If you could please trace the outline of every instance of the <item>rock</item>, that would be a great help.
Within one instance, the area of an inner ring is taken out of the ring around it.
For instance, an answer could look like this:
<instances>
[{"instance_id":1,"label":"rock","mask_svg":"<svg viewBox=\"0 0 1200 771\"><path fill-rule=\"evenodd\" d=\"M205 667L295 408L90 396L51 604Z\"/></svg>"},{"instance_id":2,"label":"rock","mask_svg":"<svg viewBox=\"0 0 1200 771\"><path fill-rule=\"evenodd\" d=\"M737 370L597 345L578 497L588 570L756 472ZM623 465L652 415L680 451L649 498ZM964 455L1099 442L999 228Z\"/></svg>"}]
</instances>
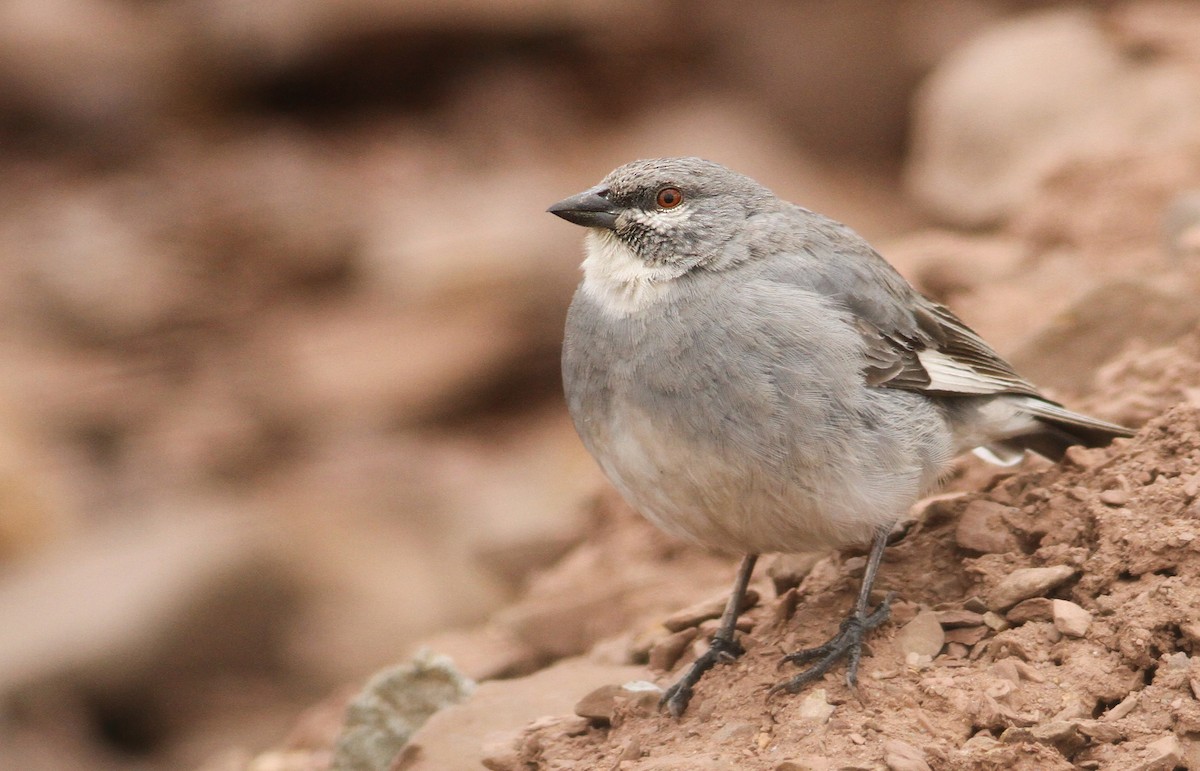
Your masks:
<instances>
[{"instance_id":1,"label":"rock","mask_svg":"<svg viewBox=\"0 0 1200 771\"><path fill-rule=\"evenodd\" d=\"M938 621L942 627L948 629L952 628L977 626L984 623L983 614L975 611L955 609L936 611L936 616Z\"/></svg>"},{"instance_id":2,"label":"rock","mask_svg":"<svg viewBox=\"0 0 1200 771\"><path fill-rule=\"evenodd\" d=\"M387 768L400 753L416 731L436 712L448 706L462 702L474 691L475 684L459 672L448 658L425 650L418 653L411 662L376 674L367 684L363 692L347 706L344 727L335 744L332 763L334 768Z\"/></svg>"},{"instance_id":3,"label":"rock","mask_svg":"<svg viewBox=\"0 0 1200 771\"><path fill-rule=\"evenodd\" d=\"M913 195L940 218L969 228L994 224L1015 212L1050 174L1072 160L1084 158L1110 147L1130 146L1183 135L1195 121L1200 100L1196 82L1175 65L1146 66L1123 54L1104 28L1101 15L1085 9L1070 8L1023 15L994 26L943 61L923 85L915 103L907 184Z\"/></svg>"},{"instance_id":4,"label":"rock","mask_svg":"<svg viewBox=\"0 0 1200 771\"><path fill-rule=\"evenodd\" d=\"M1053 602L1047 598L1041 597L1035 597L1020 602L1008 611L1005 615L1007 622L1014 625L1018 625L1034 621L1051 621L1053 617Z\"/></svg>"},{"instance_id":5,"label":"rock","mask_svg":"<svg viewBox=\"0 0 1200 771\"><path fill-rule=\"evenodd\" d=\"M766 573L772 580L777 596L783 595L790 589L797 587L819 561L825 558L825 554L821 552L809 552L794 554L780 554L775 556L767 567Z\"/></svg>"},{"instance_id":6,"label":"rock","mask_svg":"<svg viewBox=\"0 0 1200 771\"><path fill-rule=\"evenodd\" d=\"M268 672L285 666L288 622L294 612L299 580L270 557L267 534L250 525L245 517L182 508L153 516L126 513L126 520L93 529L52 549L9 565L0 589L0 698L9 698L17 690L38 691L40 683L87 683L97 709L133 694L156 705L173 703L164 693L185 692L200 686L191 677L209 681L213 671Z\"/></svg>"},{"instance_id":7,"label":"rock","mask_svg":"<svg viewBox=\"0 0 1200 771\"><path fill-rule=\"evenodd\" d=\"M708 620L719 618L722 614L730 596L726 595L701 602L673 613L663 620L663 624L669 631L676 632L691 627L695 627ZM745 593L739 613L744 612L757 604L759 597L758 592L752 588L748 588Z\"/></svg>"},{"instance_id":8,"label":"rock","mask_svg":"<svg viewBox=\"0 0 1200 771\"><path fill-rule=\"evenodd\" d=\"M983 553L1002 553L1016 550L1018 546L1017 539L1005 524L1004 515L1014 509L983 499L977 499L970 502L962 513L955 531L956 542L961 548Z\"/></svg>"},{"instance_id":9,"label":"rock","mask_svg":"<svg viewBox=\"0 0 1200 771\"><path fill-rule=\"evenodd\" d=\"M981 641L992 632L987 626L980 625L975 627L956 627L945 632L945 641L948 643L953 642L968 646L974 645Z\"/></svg>"},{"instance_id":10,"label":"rock","mask_svg":"<svg viewBox=\"0 0 1200 771\"><path fill-rule=\"evenodd\" d=\"M810 720L820 723L826 723L837 707L828 703L825 689L819 688L811 691L802 698L797 708L797 716L802 719Z\"/></svg>"},{"instance_id":11,"label":"rock","mask_svg":"<svg viewBox=\"0 0 1200 771\"><path fill-rule=\"evenodd\" d=\"M889 771L931 771L930 767L926 761L924 752L910 744L897 740L889 740L884 743L884 761Z\"/></svg>"},{"instance_id":12,"label":"rock","mask_svg":"<svg viewBox=\"0 0 1200 771\"><path fill-rule=\"evenodd\" d=\"M1067 600L1055 599L1052 602L1054 626L1064 635L1070 637L1083 637L1092 623L1092 614L1088 611L1076 604Z\"/></svg>"},{"instance_id":13,"label":"rock","mask_svg":"<svg viewBox=\"0 0 1200 771\"><path fill-rule=\"evenodd\" d=\"M476 681L515 677L532 673L544 663L538 651L520 639L508 629L495 625L488 625L464 630L452 630L422 639L421 646L438 652L449 657L466 677Z\"/></svg>"},{"instance_id":14,"label":"rock","mask_svg":"<svg viewBox=\"0 0 1200 771\"><path fill-rule=\"evenodd\" d=\"M683 629L662 639L651 647L648 658L649 667L653 670L664 672L671 670L687 648L697 638L698 630L694 627Z\"/></svg>"},{"instance_id":15,"label":"rock","mask_svg":"<svg viewBox=\"0 0 1200 771\"><path fill-rule=\"evenodd\" d=\"M1076 575L1077 569L1066 564L1048 567L1024 568L1015 570L1003 578L987 597L989 608L996 611L1006 610L1022 600L1043 595Z\"/></svg>"},{"instance_id":16,"label":"rock","mask_svg":"<svg viewBox=\"0 0 1200 771\"><path fill-rule=\"evenodd\" d=\"M1069 757L1086 745L1088 740L1080 731L1078 723L1071 721L1052 721L1029 727L1009 727L1001 734L1000 742L1018 744L1032 742L1050 745Z\"/></svg>"},{"instance_id":17,"label":"rock","mask_svg":"<svg viewBox=\"0 0 1200 771\"><path fill-rule=\"evenodd\" d=\"M442 771L446 769L477 768L482 763L484 750L479 737L492 737L500 741L491 748L502 755L505 737L521 731L533 721L548 715L568 716L582 695L613 682L627 682L645 674L643 668L599 665L582 658L563 661L523 678L481 683L470 699L437 712L413 736L410 743L412 750L404 766L404 771ZM586 719L573 715L569 718L555 718L559 730L570 733L586 729Z\"/></svg>"},{"instance_id":18,"label":"rock","mask_svg":"<svg viewBox=\"0 0 1200 771\"><path fill-rule=\"evenodd\" d=\"M616 712L618 700L623 692L620 685L606 684L588 693L574 707L575 714L601 725L610 724Z\"/></svg>"},{"instance_id":19,"label":"rock","mask_svg":"<svg viewBox=\"0 0 1200 771\"><path fill-rule=\"evenodd\" d=\"M1129 500L1129 494L1127 491L1117 488L1101 491L1098 497L1100 501L1108 505L1116 507L1124 506Z\"/></svg>"},{"instance_id":20,"label":"rock","mask_svg":"<svg viewBox=\"0 0 1200 771\"><path fill-rule=\"evenodd\" d=\"M1137 767L1135 771L1171 771L1179 766L1184 754L1183 746L1175 735L1168 735L1147 745L1145 752L1145 761Z\"/></svg>"},{"instance_id":21,"label":"rock","mask_svg":"<svg viewBox=\"0 0 1200 771\"><path fill-rule=\"evenodd\" d=\"M937 656L945 642L945 633L941 625L938 621L938 613L931 611L924 611L919 613L896 634L895 641L896 647L907 658L911 653L920 656L927 656L931 658Z\"/></svg>"},{"instance_id":22,"label":"rock","mask_svg":"<svg viewBox=\"0 0 1200 771\"><path fill-rule=\"evenodd\" d=\"M1088 391L1099 367L1135 339L1150 345L1167 344L1195 327L1200 318L1200 306L1194 302L1194 292L1186 286L1168 289L1144 281L1130 279L1105 283L1080 297L1048 324L1015 350L1009 358L1014 367L1026 377L1042 386L1076 392ZM1075 457L1086 456L1083 450L1073 448ZM1110 323L1115 316L1124 319L1122 324ZM1091 457L1103 459L1103 450Z\"/></svg>"},{"instance_id":23,"label":"rock","mask_svg":"<svg viewBox=\"0 0 1200 771\"><path fill-rule=\"evenodd\" d=\"M713 742L719 744L729 742L748 743L750 739L758 734L758 727L756 723L733 721L725 724L711 734Z\"/></svg>"}]
</instances>

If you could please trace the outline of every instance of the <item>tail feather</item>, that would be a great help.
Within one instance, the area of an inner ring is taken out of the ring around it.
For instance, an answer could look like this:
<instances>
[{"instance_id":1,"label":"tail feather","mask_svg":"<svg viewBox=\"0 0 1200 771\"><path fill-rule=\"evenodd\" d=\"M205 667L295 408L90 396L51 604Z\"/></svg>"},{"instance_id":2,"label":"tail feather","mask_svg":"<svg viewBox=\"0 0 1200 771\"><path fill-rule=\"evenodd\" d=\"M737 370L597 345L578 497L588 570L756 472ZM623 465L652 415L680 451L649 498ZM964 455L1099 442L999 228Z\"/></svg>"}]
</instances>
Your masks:
<instances>
[{"instance_id":1,"label":"tail feather","mask_svg":"<svg viewBox=\"0 0 1200 771\"><path fill-rule=\"evenodd\" d=\"M1126 427L1073 412L1057 404L1030 397L1021 400L1021 408L1036 419L1035 429L989 444L987 448L1000 458L1011 458L1027 449L1054 461L1061 460L1069 446L1081 445L1090 448L1108 445L1114 438L1131 436L1136 432Z\"/></svg>"}]
</instances>

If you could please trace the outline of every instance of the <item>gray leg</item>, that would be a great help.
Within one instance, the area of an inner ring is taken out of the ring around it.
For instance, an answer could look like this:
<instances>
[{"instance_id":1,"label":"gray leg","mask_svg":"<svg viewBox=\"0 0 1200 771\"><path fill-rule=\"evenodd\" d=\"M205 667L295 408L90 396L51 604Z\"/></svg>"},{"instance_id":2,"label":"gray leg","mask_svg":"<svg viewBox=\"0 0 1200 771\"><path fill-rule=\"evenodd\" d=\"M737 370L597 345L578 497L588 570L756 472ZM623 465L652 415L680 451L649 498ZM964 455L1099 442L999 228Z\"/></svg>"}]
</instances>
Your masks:
<instances>
[{"instance_id":1,"label":"gray leg","mask_svg":"<svg viewBox=\"0 0 1200 771\"><path fill-rule=\"evenodd\" d=\"M693 688L707 671L720 661L729 661L739 656L745 651L735 639L736 624L746 590L755 566L758 555L748 554L742 560L733 589L721 618L719 628L711 640L709 649L695 661L678 681L666 690L660 701L660 708L666 706L674 717L683 715L693 694Z\"/></svg>"},{"instance_id":2,"label":"gray leg","mask_svg":"<svg viewBox=\"0 0 1200 771\"><path fill-rule=\"evenodd\" d=\"M783 661L800 665L815 661L813 665L792 678L776 685L769 692L769 697L783 691L794 694L826 674L840 658L847 658L847 683L853 691L857 689L857 675L863 644L868 633L886 621L890 614L890 603L893 597L890 592L877 607L869 610L869 597L883 553L888 541L888 531L880 531L873 541L861 587L852 614L843 621L837 634L825 644L793 653L784 657Z\"/></svg>"}]
</instances>

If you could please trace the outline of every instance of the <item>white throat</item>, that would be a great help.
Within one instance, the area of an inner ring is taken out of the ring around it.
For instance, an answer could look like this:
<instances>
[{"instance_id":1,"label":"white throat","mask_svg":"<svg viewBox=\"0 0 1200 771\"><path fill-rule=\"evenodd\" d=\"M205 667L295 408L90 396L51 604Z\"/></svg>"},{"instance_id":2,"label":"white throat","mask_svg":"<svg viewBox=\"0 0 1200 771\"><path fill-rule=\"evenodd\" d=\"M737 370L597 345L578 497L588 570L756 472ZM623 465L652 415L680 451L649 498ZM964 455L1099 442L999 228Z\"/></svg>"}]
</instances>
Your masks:
<instances>
[{"instance_id":1,"label":"white throat","mask_svg":"<svg viewBox=\"0 0 1200 771\"><path fill-rule=\"evenodd\" d=\"M671 281L685 272L676 267L647 265L610 231L591 229L585 237L586 257L582 264L583 274L582 291L595 301L603 311L613 316L623 317L641 310L661 299L671 290Z\"/></svg>"}]
</instances>

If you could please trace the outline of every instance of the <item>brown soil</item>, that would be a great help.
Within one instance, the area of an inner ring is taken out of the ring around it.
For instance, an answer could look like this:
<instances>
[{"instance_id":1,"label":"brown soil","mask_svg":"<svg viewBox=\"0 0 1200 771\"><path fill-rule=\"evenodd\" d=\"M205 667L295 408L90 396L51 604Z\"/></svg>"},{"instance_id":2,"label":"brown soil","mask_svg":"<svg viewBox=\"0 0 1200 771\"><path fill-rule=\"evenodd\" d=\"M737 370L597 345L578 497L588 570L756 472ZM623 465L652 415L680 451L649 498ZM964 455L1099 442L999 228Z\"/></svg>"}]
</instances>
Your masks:
<instances>
[{"instance_id":1,"label":"brown soil","mask_svg":"<svg viewBox=\"0 0 1200 771\"><path fill-rule=\"evenodd\" d=\"M854 557L821 562L798 587L799 597L775 597L745 615L754 625L743 641L748 651L740 660L709 672L687 714L677 721L633 702L619 707L609 724L593 724L573 736L550 725L526 731L520 743L525 768L744 769L919 767L897 765L907 743L934 769L1139 768L1159 741L1200 731L1200 667L1189 659L1200 639L1200 405L1183 403L1150 422L1135 438L1101 450L1072 453L1070 462L996 476L986 489L929 506L916 529L887 553L877 589L898 593L892 621L875 634L856 698L837 671L801 695L765 698L766 690L788 674L778 666L782 653L821 642L833 633L855 594ZM1094 620L1081 638L1063 635L1039 599L1007 608L992 599L997 585L1017 568L1069 565L1072 577L1046 596L1072 601L1090 612ZM959 515L973 500L1002 506L1001 526L1019 546L1003 553L977 554L956 545ZM925 608L944 611L950 644L926 666L909 664L894 640L901 626ZM834 708L826 719L803 716L806 702L826 700ZM993 629L968 612L955 622L950 611L993 611ZM675 673L654 673L655 681L667 684ZM1163 768L1189 765L1182 755Z\"/></svg>"}]
</instances>

